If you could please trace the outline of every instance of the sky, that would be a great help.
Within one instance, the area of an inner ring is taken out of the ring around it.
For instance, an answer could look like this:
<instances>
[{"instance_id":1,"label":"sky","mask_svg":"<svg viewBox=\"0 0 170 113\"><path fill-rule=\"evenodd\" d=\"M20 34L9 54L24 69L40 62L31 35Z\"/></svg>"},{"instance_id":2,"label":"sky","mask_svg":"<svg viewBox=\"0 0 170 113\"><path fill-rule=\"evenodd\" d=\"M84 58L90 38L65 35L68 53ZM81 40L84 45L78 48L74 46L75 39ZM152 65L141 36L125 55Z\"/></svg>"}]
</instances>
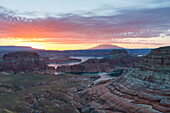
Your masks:
<instances>
[{"instance_id":1,"label":"sky","mask_svg":"<svg viewBox=\"0 0 170 113\"><path fill-rule=\"evenodd\" d=\"M66 1L62 0L0 0L0 46L8 46L12 45L19 46L30 46L34 48L50 50L68 50L85 49L93 47L102 44L110 44L115 45L126 48L154 48L162 46L166 46L170 45L170 0L70 0Z\"/></svg>"}]
</instances>

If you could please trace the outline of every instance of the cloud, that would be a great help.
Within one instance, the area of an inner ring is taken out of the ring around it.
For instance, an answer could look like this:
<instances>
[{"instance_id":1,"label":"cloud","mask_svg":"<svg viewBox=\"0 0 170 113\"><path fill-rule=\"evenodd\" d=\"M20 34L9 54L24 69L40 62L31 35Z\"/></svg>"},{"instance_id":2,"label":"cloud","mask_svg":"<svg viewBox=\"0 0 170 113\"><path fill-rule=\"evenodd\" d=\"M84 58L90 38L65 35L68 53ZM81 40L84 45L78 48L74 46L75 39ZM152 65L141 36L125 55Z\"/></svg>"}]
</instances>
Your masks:
<instances>
[{"instance_id":1,"label":"cloud","mask_svg":"<svg viewBox=\"0 0 170 113\"><path fill-rule=\"evenodd\" d=\"M152 8L140 9L130 10L132 9L120 10L119 8L119 12L111 14L112 10L112 7L107 8L107 10L110 10L109 14L104 16L95 14L99 9L93 12L80 12L75 14L73 13L63 14L59 16L42 18L28 18L19 16L14 12L3 7L0 7L0 38L21 38L27 41L30 39L35 42L44 41L55 43L63 44L67 44L74 43L72 44L85 43L96 43L109 42L113 39L137 38L144 38L159 37L161 33L167 35L165 36L170 36L170 31L169 33L170 25L170 17L169 15L170 7L164 7L158 8L160 7ZM26 12L22 14L33 15L34 15L34 12Z\"/></svg>"}]
</instances>

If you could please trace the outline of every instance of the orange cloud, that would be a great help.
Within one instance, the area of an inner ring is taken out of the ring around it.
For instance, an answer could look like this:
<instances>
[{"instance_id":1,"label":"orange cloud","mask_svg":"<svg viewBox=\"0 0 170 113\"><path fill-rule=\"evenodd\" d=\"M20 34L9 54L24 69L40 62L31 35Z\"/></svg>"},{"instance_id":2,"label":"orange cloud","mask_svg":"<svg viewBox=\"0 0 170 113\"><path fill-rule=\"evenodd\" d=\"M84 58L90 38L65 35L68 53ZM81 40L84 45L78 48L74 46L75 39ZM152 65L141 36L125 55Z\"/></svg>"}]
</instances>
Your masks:
<instances>
[{"instance_id":1,"label":"orange cloud","mask_svg":"<svg viewBox=\"0 0 170 113\"><path fill-rule=\"evenodd\" d=\"M4 45L4 42L6 42L6 45L25 45L34 47L38 48L53 49L57 49L61 50L66 49L80 49L89 48L86 46L91 46L104 43L107 44L118 44L128 48L128 43L131 47L132 44L135 48L139 44L143 47L148 44L151 46L165 45L168 40L164 38L165 41L160 43L153 41L153 43L147 43L147 39L154 37L159 37L160 33L164 33L166 37L170 35L169 28L169 22L170 18L167 14L167 12L170 8L161 8L158 10L153 9L149 10L151 15L147 15L147 10L130 11L124 12L118 15L102 16L93 16L85 17L78 15L73 14L70 16L69 14L59 18L53 17L41 18L27 19L29 18L18 17L6 11L4 12L0 12L0 38L1 40L0 45ZM132 40L129 42L122 39L132 38L131 39L137 38L141 38L145 41L141 42L134 40ZM162 11L162 13L159 12Z\"/></svg>"}]
</instances>

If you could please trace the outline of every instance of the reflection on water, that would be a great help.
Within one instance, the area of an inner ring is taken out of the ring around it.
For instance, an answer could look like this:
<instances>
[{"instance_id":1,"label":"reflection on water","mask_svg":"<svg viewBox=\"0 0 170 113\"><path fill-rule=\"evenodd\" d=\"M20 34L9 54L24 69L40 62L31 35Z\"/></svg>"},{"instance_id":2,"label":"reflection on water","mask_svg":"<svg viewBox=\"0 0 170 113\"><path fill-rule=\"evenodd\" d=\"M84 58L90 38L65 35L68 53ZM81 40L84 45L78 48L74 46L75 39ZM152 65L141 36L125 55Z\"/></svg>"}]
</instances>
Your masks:
<instances>
[{"instance_id":1,"label":"reflection on water","mask_svg":"<svg viewBox=\"0 0 170 113\"><path fill-rule=\"evenodd\" d=\"M71 74L86 75L90 75L88 76L93 75L98 75L102 78L100 78L94 81L95 84L100 81L104 80L108 80L116 77L122 74L123 73L123 69L118 69L120 70L116 70L112 72L106 73L107 72L92 73L68 73L60 72L56 72L55 75L62 74ZM94 59L95 58L100 59L104 57L72 57L70 58L75 58L83 60L80 62L74 62L64 63L60 64L62 63L58 64L50 64L47 66L54 67L55 67L55 70L58 66L65 65L73 65L78 64L85 61L89 59Z\"/></svg>"},{"instance_id":2,"label":"reflection on water","mask_svg":"<svg viewBox=\"0 0 170 113\"><path fill-rule=\"evenodd\" d=\"M95 84L100 81L107 80L111 80L109 79L116 78L109 75L105 74L107 75L103 75L99 76L102 77L94 81L94 85Z\"/></svg>"},{"instance_id":3,"label":"reflection on water","mask_svg":"<svg viewBox=\"0 0 170 113\"><path fill-rule=\"evenodd\" d=\"M55 67L56 70L58 66L65 65L73 65L81 63L82 62L68 62L70 63L66 63L54 64L48 64L49 67Z\"/></svg>"},{"instance_id":4,"label":"reflection on water","mask_svg":"<svg viewBox=\"0 0 170 113\"><path fill-rule=\"evenodd\" d=\"M89 59L94 59L95 58L100 59L104 57L70 57L72 58L81 59L82 61L83 62Z\"/></svg>"},{"instance_id":5,"label":"reflection on water","mask_svg":"<svg viewBox=\"0 0 170 113\"><path fill-rule=\"evenodd\" d=\"M124 69L119 69L117 70L116 70L112 72L107 72L109 73L105 72L93 73L79 73L81 72L77 73L79 72L73 73L74 72L70 73L60 72L56 72L55 75L64 74L70 74L83 75L89 75L90 76L95 75L93 76L97 75L101 77L97 79L94 81L94 85L95 84L100 81L107 80L115 78L123 73Z\"/></svg>"},{"instance_id":6,"label":"reflection on water","mask_svg":"<svg viewBox=\"0 0 170 113\"><path fill-rule=\"evenodd\" d=\"M81 63L89 59L93 59L95 58L99 59L104 57L69 57L72 58L81 59L81 62L71 62L63 63L53 64L55 63L51 64L48 64L49 67L55 67L56 70L58 66L65 65L73 65Z\"/></svg>"},{"instance_id":7,"label":"reflection on water","mask_svg":"<svg viewBox=\"0 0 170 113\"><path fill-rule=\"evenodd\" d=\"M93 73L84 73L80 75L99 75L100 77L100 78L94 81L94 85L95 84L100 81L107 80L115 78L123 73L124 70L123 69L120 69L116 70L112 72L106 73L107 72Z\"/></svg>"}]
</instances>

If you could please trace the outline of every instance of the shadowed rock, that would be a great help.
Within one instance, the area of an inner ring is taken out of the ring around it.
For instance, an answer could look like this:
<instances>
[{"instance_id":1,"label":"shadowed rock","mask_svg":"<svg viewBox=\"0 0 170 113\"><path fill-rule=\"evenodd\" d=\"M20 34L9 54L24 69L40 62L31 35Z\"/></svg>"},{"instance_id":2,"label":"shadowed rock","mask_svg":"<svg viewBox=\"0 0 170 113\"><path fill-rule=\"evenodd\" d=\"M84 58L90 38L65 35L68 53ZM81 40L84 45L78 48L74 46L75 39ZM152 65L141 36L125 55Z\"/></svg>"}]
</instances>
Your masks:
<instances>
[{"instance_id":1,"label":"shadowed rock","mask_svg":"<svg viewBox=\"0 0 170 113\"><path fill-rule=\"evenodd\" d=\"M9 53L4 55L0 61L0 70L3 71L11 71L15 72L24 71L37 71L44 70L48 69L48 67L41 56L36 53L32 52L17 52L13 53Z\"/></svg>"},{"instance_id":2,"label":"shadowed rock","mask_svg":"<svg viewBox=\"0 0 170 113\"><path fill-rule=\"evenodd\" d=\"M144 61L140 66L141 69L146 70L159 71L166 72L170 72L170 46L166 46L168 47L163 47L152 50L150 54L149 54L145 57Z\"/></svg>"},{"instance_id":3,"label":"shadowed rock","mask_svg":"<svg viewBox=\"0 0 170 113\"><path fill-rule=\"evenodd\" d=\"M120 69L127 67L133 67L137 66L137 64L143 59L141 58L131 56L124 50L111 50L113 51L109 55L104 58L100 59L90 59L82 63L76 65L68 66L59 66L57 69L58 72L112 72L113 70Z\"/></svg>"}]
</instances>

